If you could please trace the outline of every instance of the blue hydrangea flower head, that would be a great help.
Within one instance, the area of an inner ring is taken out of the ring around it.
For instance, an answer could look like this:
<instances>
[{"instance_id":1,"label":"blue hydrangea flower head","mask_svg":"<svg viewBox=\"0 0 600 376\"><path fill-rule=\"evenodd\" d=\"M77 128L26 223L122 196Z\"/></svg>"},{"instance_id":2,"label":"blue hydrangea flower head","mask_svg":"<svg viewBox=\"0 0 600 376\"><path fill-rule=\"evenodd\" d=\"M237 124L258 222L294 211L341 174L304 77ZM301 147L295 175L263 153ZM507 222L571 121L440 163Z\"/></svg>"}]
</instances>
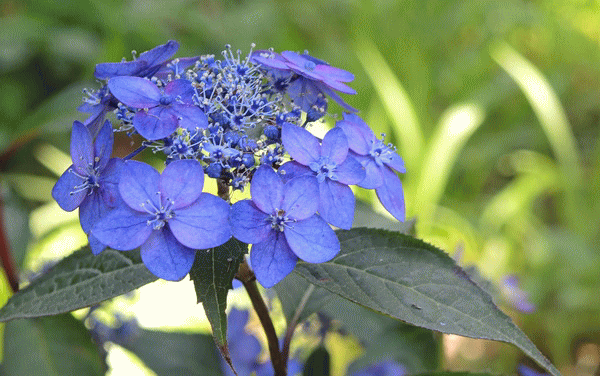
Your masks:
<instances>
[{"instance_id":1,"label":"blue hydrangea flower head","mask_svg":"<svg viewBox=\"0 0 600 376\"><path fill-rule=\"evenodd\" d=\"M282 141L286 150L294 160L283 164L280 170L285 178L307 174L315 177L319 185L318 212L328 223L343 229L350 229L353 221L355 201L354 195L348 185L360 183L365 177L365 171L363 166L348 154L348 141L343 131L338 128L331 129L325 136L322 143L307 130L289 123L285 123L282 129Z\"/></svg>"},{"instance_id":2,"label":"blue hydrangea flower head","mask_svg":"<svg viewBox=\"0 0 600 376\"><path fill-rule=\"evenodd\" d=\"M378 197L383 206L399 221L405 221L405 205L402 184L395 172L405 173L406 171L403 160L397 153L394 147L378 139L370 128L361 118L354 114L344 113L344 119L336 123L336 127L342 128L347 137L350 151L352 156L365 167L366 177L357 185L363 188L370 189L375 189Z\"/></svg>"},{"instance_id":3,"label":"blue hydrangea flower head","mask_svg":"<svg viewBox=\"0 0 600 376\"><path fill-rule=\"evenodd\" d=\"M130 62L124 61L116 63L105 63L97 64L94 75L97 79L103 80L118 76L126 76L149 77L156 73L178 50L179 45L176 41L170 40L166 44L158 46L141 54L138 58Z\"/></svg>"},{"instance_id":4,"label":"blue hydrangea flower head","mask_svg":"<svg viewBox=\"0 0 600 376\"><path fill-rule=\"evenodd\" d=\"M169 163L161 175L152 167L144 163L135 161L127 161L124 165L119 183L119 192L125 204L118 207L100 220L92 229L92 234L103 243L117 250L130 250L140 247L142 259L147 268L160 278L168 280L180 280L185 277L191 268L195 257L195 250L216 247L226 242L232 236L228 225L229 205L221 198L202 192L204 173L202 166L196 160L179 160Z\"/></svg>"},{"instance_id":5,"label":"blue hydrangea flower head","mask_svg":"<svg viewBox=\"0 0 600 376\"><path fill-rule=\"evenodd\" d=\"M162 92L152 81L138 77L119 76L111 78L108 82L108 86L112 94L121 102L130 107L138 109L133 118L133 126L140 135L149 140L157 140L169 136L179 127L192 131L208 127L208 119L202 110L194 104L193 97L195 92L191 82L185 79L180 79L169 82Z\"/></svg>"},{"instance_id":6,"label":"blue hydrangea flower head","mask_svg":"<svg viewBox=\"0 0 600 376\"><path fill-rule=\"evenodd\" d=\"M110 158L113 146L113 133L111 124L107 119L94 141L88 128L79 121L75 121L72 128L71 145L71 156L73 164L63 173L53 188L52 196L63 210L72 211L78 208L81 226L85 233L89 235L92 225L120 203L120 199L117 186L123 161L117 158ZM95 254L99 253L105 248L100 244L90 237L91 249Z\"/></svg>"},{"instance_id":7,"label":"blue hydrangea flower head","mask_svg":"<svg viewBox=\"0 0 600 376\"><path fill-rule=\"evenodd\" d=\"M232 207L230 219L233 236L241 241L252 244L250 260L258 281L265 287L272 287L292 271L299 258L307 262L318 263L328 261L340 251L340 243L331 227L316 213L318 206L318 183L313 176L299 176L284 183L280 176L271 167L261 166L256 170L251 183L252 200L237 201Z\"/></svg>"},{"instance_id":8,"label":"blue hydrangea flower head","mask_svg":"<svg viewBox=\"0 0 600 376\"><path fill-rule=\"evenodd\" d=\"M227 340L231 359L234 366L239 375L249 375L254 371L257 366L257 360L261 352L261 345L257 338L245 331L246 326L249 318L249 312L238 310L234 308L229 313L227 319ZM222 359L222 369L227 376L233 376L234 373L226 362Z\"/></svg>"}]
</instances>

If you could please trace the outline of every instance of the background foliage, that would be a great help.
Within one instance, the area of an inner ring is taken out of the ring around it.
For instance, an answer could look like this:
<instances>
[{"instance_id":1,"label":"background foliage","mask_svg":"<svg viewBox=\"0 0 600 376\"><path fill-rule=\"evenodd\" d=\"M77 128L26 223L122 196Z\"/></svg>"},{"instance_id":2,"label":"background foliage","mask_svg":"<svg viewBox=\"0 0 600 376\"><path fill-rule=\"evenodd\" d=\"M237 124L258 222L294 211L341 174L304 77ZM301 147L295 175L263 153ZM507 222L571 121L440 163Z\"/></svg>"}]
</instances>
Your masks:
<instances>
[{"instance_id":1,"label":"background foliage","mask_svg":"<svg viewBox=\"0 0 600 376\"><path fill-rule=\"evenodd\" d=\"M76 112L83 87L95 87L92 74L95 63L130 58L130 50L144 51L171 38L181 42L180 56L219 52L227 42L246 52L252 42L259 48L273 47L277 50L303 50L357 75L352 85L360 94L346 99L376 131L388 133L405 159L408 173L403 177L409 217L417 217L416 235L454 254L464 266L474 264L498 291L498 303L565 374L592 374L600 362L600 190L600 28L600 3L596 1L504 1L500 2L356 1L179 0L174 2L94 0L87 2L4 1L0 5L0 176L5 229L14 257L24 279L48 260L67 254L85 244L75 215L62 213L50 199L50 188L69 162L67 154L71 121L86 117ZM448 337L443 337L444 368L458 370L513 372L522 355L506 345ZM513 307L501 280L508 274L517 274L537 311L523 315ZM48 327L44 320L10 328L5 334L32 332ZM9 293L2 280L0 303ZM364 201L375 206L374 198L362 192Z\"/></svg>"}]
</instances>

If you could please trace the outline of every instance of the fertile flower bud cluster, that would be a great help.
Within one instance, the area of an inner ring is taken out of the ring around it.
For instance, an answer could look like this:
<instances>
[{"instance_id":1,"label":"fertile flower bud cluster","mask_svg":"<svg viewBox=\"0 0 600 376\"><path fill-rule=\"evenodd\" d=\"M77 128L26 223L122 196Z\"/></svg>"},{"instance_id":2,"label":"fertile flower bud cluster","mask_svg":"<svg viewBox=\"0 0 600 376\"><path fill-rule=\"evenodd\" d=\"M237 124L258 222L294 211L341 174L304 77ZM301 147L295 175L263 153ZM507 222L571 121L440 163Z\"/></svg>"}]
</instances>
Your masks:
<instances>
[{"instance_id":1,"label":"fertile flower bud cluster","mask_svg":"<svg viewBox=\"0 0 600 376\"><path fill-rule=\"evenodd\" d=\"M118 250L140 249L144 264L158 277L169 280L181 280L190 270L197 250L220 246L233 236L252 245L251 263L259 281L266 287L273 286L291 272L299 258L308 262L327 262L339 252L340 244L331 226L348 229L352 226L355 198L349 184L375 190L383 206L400 221L404 220L404 201L401 183L396 173L406 170L394 147L381 141L338 93L356 94L346 83L354 80L352 74L309 55L285 51L279 54L269 50L252 51L244 57L227 46L220 59L212 55L172 59L178 48L177 42L170 41L127 61L97 64L94 75L103 84L99 90L86 90L83 104L78 109L91 115L84 122L74 121L71 143L72 164L53 188L53 197L65 211L79 210L81 224L89 239L92 250L96 255L108 246ZM349 112L320 140L306 129L327 114L329 97ZM142 137L141 145L126 158L111 158L115 131ZM202 192L205 176L218 179L220 191L243 190L249 185L252 198L231 204L227 192L218 197ZM164 154L166 166L162 174L147 164L131 159L145 149Z\"/></svg>"}]
</instances>

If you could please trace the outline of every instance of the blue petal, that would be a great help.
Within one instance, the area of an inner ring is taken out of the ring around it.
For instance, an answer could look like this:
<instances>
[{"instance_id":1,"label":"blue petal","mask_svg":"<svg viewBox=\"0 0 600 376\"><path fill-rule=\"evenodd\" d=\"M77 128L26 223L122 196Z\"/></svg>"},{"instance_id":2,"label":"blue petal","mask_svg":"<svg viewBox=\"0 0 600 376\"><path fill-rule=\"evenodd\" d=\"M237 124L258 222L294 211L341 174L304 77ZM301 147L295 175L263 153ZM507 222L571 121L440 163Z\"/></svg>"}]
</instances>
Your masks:
<instances>
[{"instance_id":1,"label":"blue petal","mask_svg":"<svg viewBox=\"0 0 600 376\"><path fill-rule=\"evenodd\" d=\"M285 122L282 127L282 142L286 151L288 152L291 157L301 164L307 165L311 162L319 160L321 146L318 139L307 130L298 126Z\"/></svg>"},{"instance_id":2,"label":"blue petal","mask_svg":"<svg viewBox=\"0 0 600 376\"><path fill-rule=\"evenodd\" d=\"M202 193L196 202L186 207L175 210L175 216L167 223L176 238L184 245L191 248L200 249L206 249L221 245L231 238L231 230L229 224L230 205L222 199L207 193Z\"/></svg>"},{"instance_id":3,"label":"blue petal","mask_svg":"<svg viewBox=\"0 0 600 376\"><path fill-rule=\"evenodd\" d=\"M94 165L94 149L92 136L87 127L79 121L75 121L73 124L71 138L70 151L74 169L81 175L85 176L89 176L89 168Z\"/></svg>"},{"instance_id":4,"label":"blue petal","mask_svg":"<svg viewBox=\"0 0 600 376\"><path fill-rule=\"evenodd\" d=\"M262 211L268 214L272 214L277 209L281 209L283 194L283 183L277 173L270 166L261 166L255 172L251 182L250 190L254 204Z\"/></svg>"},{"instance_id":5,"label":"blue petal","mask_svg":"<svg viewBox=\"0 0 600 376\"><path fill-rule=\"evenodd\" d=\"M239 240L246 243L258 243L264 241L272 230L270 222L267 222L268 215L258 209L252 201L248 200L241 200L232 205L231 209L230 218L231 230L234 237Z\"/></svg>"},{"instance_id":6,"label":"blue petal","mask_svg":"<svg viewBox=\"0 0 600 376\"><path fill-rule=\"evenodd\" d=\"M384 183L380 187L376 188L377 195L381 203L387 211L399 221L404 222L405 218L405 205L402 184L400 180L394 171L387 167L381 169L383 175Z\"/></svg>"},{"instance_id":7,"label":"blue petal","mask_svg":"<svg viewBox=\"0 0 600 376\"><path fill-rule=\"evenodd\" d=\"M163 196L174 202L173 207L175 209L183 208L195 202L201 196L204 179L204 170L198 161L194 160L176 160L167 165L160 178L159 186Z\"/></svg>"},{"instance_id":8,"label":"blue petal","mask_svg":"<svg viewBox=\"0 0 600 376\"><path fill-rule=\"evenodd\" d=\"M316 177L312 176L301 176L290 180L283 186L283 199L281 207L291 219L302 220L311 216L317 211L318 207L319 188Z\"/></svg>"},{"instance_id":9,"label":"blue petal","mask_svg":"<svg viewBox=\"0 0 600 376\"><path fill-rule=\"evenodd\" d=\"M307 262L314 263L318 263L331 260L340 250L340 243L335 233L327 223L319 216L315 214L311 217L295 223L291 226L284 229L284 233L288 243L293 252L301 259Z\"/></svg>"},{"instance_id":10,"label":"blue petal","mask_svg":"<svg viewBox=\"0 0 600 376\"><path fill-rule=\"evenodd\" d=\"M278 54L270 51L264 50L257 50L253 51L251 59L256 63L261 65L265 67L272 68L280 70L288 70L290 69L283 58Z\"/></svg>"},{"instance_id":11,"label":"blue petal","mask_svg":"<svg viewBox=\"0 0 600 376\"><path fill-rule=\"evenodd\" d=\"M107 246L101 243L97 238L90 234L88 236L89 245L91 250L94 255L96 255L100 254L103 250L107 248Z\"/></svg>"},{"instance_id":12,"label":"blue petal","mask_svg":"<svg viewBox=\"0 0 600 376\"><path fill-rule=\"evenodd\" d=\"M258 281L264 287L269 288L275 285L291 272L294 268L297 261L297 257L291 250L286 241L286 237L280 232L271 232L269 236L262 242L253 245L250 256L252 267Z\"/></svg>"},{"instance_id":13,"label":"blue petal","mask_svg":"<svg viewBox=\"0 0 600 376\"><path fill-rule=\"evenodd\" d=\"M335 176L337 180L341 183L348 185L354 185L360 183L364 180L366 176L366 172L364 167L352 156L348 155L345 161L337 166L335 170Z\"/></svg>"},{"instance_id":14,"label":"blue petal","mask_svg":"<svg viewBox=\"0 0 600 376\"><path fill-rule=\"evenodd\" d=\"M99 131L94 143L95 157L99 160L96 164L99 170L103 170L108 162L111 156L113 147L114 139L112 124L107 119Z\"/></svg>"},{"instance_id":15,"label":"blue petal","mask_svg":"<svg viewBox=\"0 0 600 376\"><path fill-rule=\"evenodd\" d=\"M372 142L375 140L375 136L373 132L361 118L354 114L344 113L344 119L336 123L336 126L342 129L347 137L349 148L357 154L366 155L370 152Z\"/></svg>"},{"instance_id":16,"label":"blue petal","mask_svg":"<svg viewBox=\"0 0 600 376\"><path fill-rule=\"evenodd\" d=\"M361 182L357 184L360 187L367 189L374 189L380 186L384 183L383 177L382 168L377 165L372 156L368 156L358 155L351 152L351 156L360 163L365 169L365 178Z\"/></svg>"},{"instance_id":17,"label":"blue petal","mask_svg":"<svg viewBox=\"0 0 600 376\"><path fill-rule=\"evenodd\" d=\"M114 207L122 201L120 194L118 190L118 185L124 163L123 159L115 158L111 158L102 172L99 183L100 187L98 189L105 203L110 207Z\"/></svg>"},{"instance_id":18,"label":"blue petal","mask_svg":"<svg viewBox=\"0 0 600 376\"><path fill-rule=\"evenodd\" d=\"M194 87L192 86L191 82L185 79L177 79L170 82L165 88L164 93L175 98L178 102L180 101L186 104L193 104L193 96L195 93Z\"/></svg>"},{"instance_id":19,"label":"blue petal","mask_svg":"<svg viewBox=\"0 0 600 376\"><path fill-rule=\"evenodd\" d=\"M346 185L327 179L319 184L320 198L318 211L322 218L327 222L337 227L344 229L351 229L354 215L355 198L351 189Z\"/></svg>"},{"instance_id":20,"label":"blue petal","mask_svg":"<svg viewBox=\"0 0 600 376\"><path fill-rule=\"evenodd\" d=\"M151 141L161 139L171 135L178 128L178 118L172 113L171 108L160 106L150 109L148 112L141 110L134 115L133 124L137 132L143 137Z\"/></svg>"},{"instance_id":21,"label":"blue petal","mask_svg":"<svg viewBox=\"0 0 600 376\"><path fill-rule=\"evenodd\" d=\"M194 105L184 104L177 104L173 104L170 110L171 114L175 115L178 120L178 126L186 129L190 131L194 131L198 129L206 129L208 126L208 119L204 112L198 107Z\"/></svg>"},{"instance_id":22,"label":"blue petal","mask_svg":"<svg viewBox=\"0 0 600 376\"><path fill-rule=\"evenodd\" d=\"M294 52L290 51L282 51L281 56L285 59L285 63L295 72L309 78L313 80L320 80L324 77L316 73L313 73L315 65L314 61L308 59ZM305 67L312 65L313 70L310 70Z\"/></svg>"},{"instance_id":23,"label":"blue petal","mask_svg":"<svg viewBox=\"0 0 600 376\"><path fill-rule=\"evenodd\" d=\"M118 76L131 76L136 75L145 68L149 64L145 61L137 60L135 61L127 62L109 63L105 63L97 64L95 68L94 75L96 78L102 80Z\"/></svg>"},{"instance_id":24,"label":"blue petal","mask_svg":"<svg viewBox=\"0 0 600 376\"><path fill-rule=\"evenodd\" d=\"M140 247L148 238L153 230L147 223L147 221L154 218L145 213L139 213L131 210L126 207L119 207L111 211L95 224L90 233L97 238L100 242L108 246L117 250L131 250Z\"/></svg>"},{"instance_id":25,"label":"blue petal","mask_svg":"<svg viewBox=\"0 0 600 376\"><path fill-rule=\"evenodd\" d=\"M161 93L157 86L152 82L146 79L138 77L120 76L109 79L108 83L108 87L110 91L119 101L128 106L136 108L149 108L157 106L161 97Z\"/></svg>"},{"instance_id":26,"label":"blue petal","mask_svg":"<svg viewBox=\"0 0 600 376\"><path fill-rule=\"evenodd\" d=\"M241 310L234 308L233 307L227 316L227 337L229 342L233 341L237 338L246 335L244 328L247 324L249 317L249 311Z\"/></svg>"},{"instance_id":27,"label":"blue petal","mask_svg":"<svg viewBox=\"0 0 600 376\"><path fill-rule=\"evenodd\" d=\"M145 71L140 73L144 75L150 75L154 73L152 68L157 69L159 68L159 66L168 60L178 51L179 45L177 41L171 40L166 43L166 44L158 46L150 50L144 52L139 55L138 60L144 61L147 63L147 67Z\"/></svg>"},{"instance_id":28,"label":"blue petal","mask_svg":"<svg viewBox=\"0 0 600 376\"><path fill-rule=\"evenodd\" d=\"M354 75L350 72L346 71L342 69L325 64L319 64L315 67L315 71L322 76L328 81L345 82L349 82L354 80Z\"/></svg>"},{"instance_id":29,"label":"blue petal","mask_svg":"<svg viewBox=\"0 0 600 376\"><path fill-rule=\"evenodd\" d=\"M314 172L308 167L300 164L294 161L288 161L281 166L278 171L279 175L280 175L284 182L286 182L296 177L308 174L314 176Z\"/></svg>"},{"instance_id":30,"label":"blue petal","mask_svg":"<svg viewBox=\"0 0 600 376\"><path fill-rule=\"evenodd\" d=\"M108 207L101 196L97 190L86 196L80 206L79 215L80 223L82 228L85 233L89 233L94 224L96 223L112 209Z\"/></svg>"},{"instance_id":31,"label":"blue petal","mask_svg":"<svg viewBox=\"0 0 600 376\"><path fill-rule=\"evenodd\" d=\"M319 83L318 82L317 86L322 92L328 95L336 102L342 107L348 111L353 112L358 112L358 110L348 104L338 95L330 88L325 84Z\"/></svg>"},{"instance_id":32,"label":"blue petal","mask_svg":"<svg viewBox=\"0 0 600 376\"><path fill-rule=\"evenodd\" d=\"M87 195L90 190L85 190L74 193L75 187L84 183L84 179L77 176L73 170L74 168L72 164L60 177L52 189L52 196L63 210L68 211L72 211L79 207Z\"/></svg>"},{"instance_id":33,"label":"blue petal","mask_svg":"<svg viewBox=\"0 0 600 376\"><path fill-rule=\"evenodd\" d=\"M127 205L134 210L146 213L145 207L152 205L156 208L160 208L159 194L158 196L159 188L160 174L154 168L147 164L141 162L128 160L130 161L125 162L122 169L121 178L119 182L119 192L122 198Z\"/></svg>"},{"instance_id":34,"label":"blue petal","mask_svg":"<svg viewBox=\"0 0 600 376\"><path fill-rule=\"evenodd\" d=\"M321 94L321 90L319 88L314 82L309 79L303 77L299 77L292 82L287 88L287 92L289 96L293 101L294 104L300 107L303 111L308 112L311 110L312 106L316 103L319 98L319 94Z\"/></svg>"},{"instance_id":35,"label":"blue petal","mask_svg":"<svg viewBox=\"0 0 600 376\"><path fill-rule=\"evenodd\" d=\"M391 154L390 161L385 164L400 173L405 173L406 171L405 165L403 160L396 152L392 151L391 150Z\"/></svg>"},{"instance_id":36,"label":"blue petal","mask_svg":"<svg viewBox=\"0 0 600 376\"><path fill-rule=\"evenodd\" d=\"M163 279L173 281L178 281L184 278L189 272L193 264L195 257L195 250L186 247L179 243L166 227L159 231L153 231L141 248L141 256L145 266L156 276Z\"/></svg>"},{"instance_id":37,"label":"blue petal","mask_svg":"<svg viewBox=\"0 0 600 376\"><path fill-rule=\"evenodd\" d=\"M339 128L334 128L327 132L323 139L320 154L324 157L328 157L332 161L338 164L342 163L345 160L348 153L348 141L345 134L343 130Z\"/></svg>"}]
</instances>

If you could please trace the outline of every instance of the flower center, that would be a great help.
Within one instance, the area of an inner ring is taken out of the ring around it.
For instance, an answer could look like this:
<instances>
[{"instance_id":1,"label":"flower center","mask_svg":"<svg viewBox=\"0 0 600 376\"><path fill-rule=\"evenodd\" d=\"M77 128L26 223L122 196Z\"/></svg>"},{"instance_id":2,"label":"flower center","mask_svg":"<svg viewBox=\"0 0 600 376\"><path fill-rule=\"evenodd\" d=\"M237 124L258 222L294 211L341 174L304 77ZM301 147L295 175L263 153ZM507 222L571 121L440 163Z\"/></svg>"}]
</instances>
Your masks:
<instances>
[{"instance_id":1,"label":"flower center","mask_svg":"<svg viewBox=\"0 0 600 376\"><path fill-rule=\"evenodd\" d=\"M308 163L312 171L316 173L317 180L321 183L327 178L333 180L337 180L337 175L336 177L335 171L338 165L327 157L321 157L315 162Z\"/></svg>"},{"instance_id":2,"label":"flower center","mask_svg":"<svg viewBox=\"0 0 600 376\"><path fill-rule=\"evenodd\" d=\"M268 218L267 216L267 221L271 223L271 226L274 230L282 232L284 231L284 228L289 226L289 223L294 222L294 220L289 218L284 210L280 209L275 209L273 213Z\"/></svg>"},{"instance_id":3,"label":"flower center","mask_svg":"<svg viewBox=\"0 0 600 376\"><path fill-rule=\"evenodd\" d=\"M173 209L174 201L166 197L163 198L161 192L157 192L158 198L159 203L160 201L160 206L158 207L149 199L144 203L141 204L141 206L145 212L149 214L152 218L147 220L147 225L152 227L155 230L159 230L163 228L167 222L175 216Z\"/></svg>"},{"instance_id":4,"label":"flower center","mask_svg":"<svg viewBox=\"0 0 600 376\"><path fill-rule=\"evenodd\" d=\"M95 188L99 187L100 178L99 167L90 164L87 169L86 173L83 175L79 174L72 167L69 172L82 179L82 183L73 187L73 191L70 192L70 196L83 191L89 191L88 194L91 195Z\"/></svg>"},{"instance_id":5,"label":"flower center","mask_svg":"<svg viewBox=\"0 0 600 376\"><path fill-rule=\"evenodd\" d=\"M382 140L377 139L372 143L370 152L369 153L374 159L378 166L382 166L391 162L393 156L394 150L393 146L390 144L386 145L383 141L383 133L382 136Z\"/></svg>"},{"instance_id":6,"label":"flower center","mask_svg":"<svg viewBox=\"0 0 600 376\"><path fill-rule=\"evenodd\" d=\"M173 98L169 95L163 95L159 100L160 105L167 106L171 104L173 100Z\"/></svg>"}]
</instances>

